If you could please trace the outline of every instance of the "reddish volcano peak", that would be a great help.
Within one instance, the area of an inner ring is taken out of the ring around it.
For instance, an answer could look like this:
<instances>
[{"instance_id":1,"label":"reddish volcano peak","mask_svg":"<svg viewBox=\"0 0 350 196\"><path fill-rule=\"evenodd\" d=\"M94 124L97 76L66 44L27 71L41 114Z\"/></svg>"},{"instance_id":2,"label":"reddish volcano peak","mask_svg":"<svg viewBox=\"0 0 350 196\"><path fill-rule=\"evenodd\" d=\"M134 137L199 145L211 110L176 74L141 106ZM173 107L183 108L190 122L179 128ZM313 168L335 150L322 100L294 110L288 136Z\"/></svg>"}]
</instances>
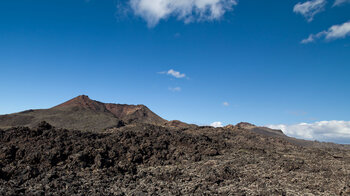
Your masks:
<instances>
[{"instance_id":1,"label":"reddish volcano peak","mask_svg":"<svg viewBox=\"0 0 350 196\"><path fill-rule=\"evenodd\" d=\"M68 101L54 107L53 109L56 109L66 111L75 111L88 110L96 112L101 112L100 114L112 115L118 119L127 122L138 122L154 124L163 124L167 122L167 121L163 119L154 113L144 105L133 105L121 104L103 103L98 101L92 100L86 95L80 95Z\"/></svg>"},{"instance_id":2,"label":"reddish volcano peak","mask_svg":"<svg viewBox=\"0 0 350 196\"><path fill-rule=\"evenodd\" d=\"M68 101L54 107L55 108L75 107L88 108L88 109L99 110L105 110L105 107L103 103L93 100L91 100L88 96L84 95L80 95Z\"/></svg>"}]
</instances>

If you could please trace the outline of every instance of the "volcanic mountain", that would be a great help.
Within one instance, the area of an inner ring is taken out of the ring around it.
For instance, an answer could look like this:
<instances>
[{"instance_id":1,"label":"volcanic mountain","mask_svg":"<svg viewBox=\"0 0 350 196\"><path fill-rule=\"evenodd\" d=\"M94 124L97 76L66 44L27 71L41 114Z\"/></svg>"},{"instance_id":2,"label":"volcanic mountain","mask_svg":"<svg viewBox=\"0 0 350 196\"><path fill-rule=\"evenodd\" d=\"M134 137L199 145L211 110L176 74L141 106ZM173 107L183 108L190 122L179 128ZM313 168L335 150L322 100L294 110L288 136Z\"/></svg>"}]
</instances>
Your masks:
<instances>
[{"instance_id":1,"label":"volcanic mountain","mask_svg":"<svg viewBox=\"0 0 350 196\"><path fill-rule=\"evenodd\" d=\"M125 124L145 123L146 124L162 125L169 124L170 122L161 118L144 105L129 105L123 104L103 103L98 101L92 100L86 95L81 95L68 101L49 109L29 110L12 114L0 116L0 128L6 128L14 126L20 126L35 127L40 121L45 121L56 127L70 129L97 131L112 127L119 127Z\"/></svg>"},{"instance_id":2,"label":"volcanic mountain","mask_svg":"<svg viewBox=\"0 0 350 196\"><path fill-rule=\"evenodd\" d=\"M130 105L124 104L104 103L90 99L87 95L81 95L49 109L29 110L17 113L0 116L0 128L8 128L17 126L21 126L33 128L34 127L41 122L44 121L58 128L72 129L84 131L102 131L107 129L118 128L125 125L146 124L184 129L195 128L199 126L185 123L177 120L169 121L166 120L157 115L144 105ZM288 137L280 130L276 130L263 127L259 127L249 123L242 122L235 125L228 125L224 128L233 129L243 129L263 135L275 137L282 137L286 139L300 143L307 146L309 142Z\"/></svg>"},{"instance_id":3,"label":"volcanic mountain","mask_svg":"<svg viewBox=\"0 0 350 196\"><path fill-rule=\"evenodd\" d=\"M43 121L47 122L55 127L59 128L72 129L84 131L101 131L106 129L117 128L125 125L140 124L150 124L159 126L180 128L181 129L196 128L197 125L185 123L177 120L169 121L166 120L157 115L144 105L130 105L124 104L104 103L90 99L87 95L81 95L49 109L26 110L22 112L5 115L0 115L0 128L8 128L17 126L21 126L33 128L38 124ZM287 137L279 130L275 130L264 127L258 127L249 123L239 123L236 125L229 125L225 128L234 128L250 130L259 134L277 137Z\"/></svg>"}]
</instances>

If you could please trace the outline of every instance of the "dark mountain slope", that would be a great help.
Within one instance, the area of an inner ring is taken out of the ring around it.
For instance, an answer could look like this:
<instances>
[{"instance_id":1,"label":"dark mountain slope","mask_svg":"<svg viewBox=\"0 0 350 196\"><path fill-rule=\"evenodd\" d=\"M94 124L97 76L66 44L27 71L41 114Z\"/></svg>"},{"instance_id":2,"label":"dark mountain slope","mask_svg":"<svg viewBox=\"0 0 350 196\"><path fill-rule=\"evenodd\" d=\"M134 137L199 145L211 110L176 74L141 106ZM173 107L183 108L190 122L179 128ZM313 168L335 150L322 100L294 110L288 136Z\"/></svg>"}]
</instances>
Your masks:
<instances>
[{"instance_id":1,"label":"dark mountain slope","mask_svg":"<svg viewBox=\"0 0 350 196\"><path fill-rule=\"evenodd\" d=\"M37 110L33 110L26 112L18 113L7 115L0 116L0 127L5 128L15 126L22 126L33 127L37 124L42 121L46 121L57 127L71 129L85 130L94 131L101 130L108 127L116 126L122 122L119 119L115 118L114 115L108 112L97 112L95 111L77 107L73 107L71 108L65 108L64 110L58 109Z\"/></svg>"},{"instance_id":2,"label":"dark mountain slope","mask_svg":"<svg viewBox=\"0 0 350 196\"><path fill-rule=\"evenodd\" d=\"M104 103L93 100L91 100L88 96L82 95L49 109L35 110L30 110L18 113L0 116L0 128L7 128L15 126L24 126L33 127L42 121L46 121L56 127L62 128L83 130L98 131L111 127L117 127L123 124L134 123L144 123L162 125L168 122L154 113L144 105L133 105Z\"/></svg>"}]
</instances>

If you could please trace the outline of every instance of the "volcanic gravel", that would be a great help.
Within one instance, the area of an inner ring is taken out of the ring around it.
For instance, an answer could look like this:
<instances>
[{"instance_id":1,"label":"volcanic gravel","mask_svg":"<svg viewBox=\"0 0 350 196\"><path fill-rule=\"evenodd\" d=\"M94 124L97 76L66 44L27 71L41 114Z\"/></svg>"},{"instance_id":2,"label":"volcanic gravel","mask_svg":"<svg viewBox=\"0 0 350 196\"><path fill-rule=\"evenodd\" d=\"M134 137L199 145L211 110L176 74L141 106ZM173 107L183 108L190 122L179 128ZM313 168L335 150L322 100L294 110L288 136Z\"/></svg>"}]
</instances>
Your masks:
<instances>
[{"instance_id":1,"label":"volcanic gravel","mask_svg":"<svg viewBox=\"0 0 350 196\"><path fill-rule=\"evenodd\" d=\"M43 121L37 128L18 127L0 131L0 195L7 195L350 195L350 151L338 148L320 148L304 147L293 144L282 138L260 135L244 129L236 128L222 128L200 127L188 129L182 129L143 124L133 125L98 132L86 132L71 130L57 129Z\"/></svg>"}]
</instances>

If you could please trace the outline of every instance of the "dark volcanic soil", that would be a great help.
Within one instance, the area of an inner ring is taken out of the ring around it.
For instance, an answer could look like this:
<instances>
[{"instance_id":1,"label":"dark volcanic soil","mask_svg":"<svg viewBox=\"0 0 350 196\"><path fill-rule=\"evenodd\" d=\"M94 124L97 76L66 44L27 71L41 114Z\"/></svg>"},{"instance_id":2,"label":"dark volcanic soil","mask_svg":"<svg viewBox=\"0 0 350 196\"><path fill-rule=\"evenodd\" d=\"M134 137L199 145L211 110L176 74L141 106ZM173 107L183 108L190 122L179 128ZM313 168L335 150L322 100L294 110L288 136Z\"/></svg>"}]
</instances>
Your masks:
<instances>
[{"instance_id":1,"label":"dark volcanic soil","mask_svg":"<svg viewBox=\"0 0 350 196\"><path fill-rule=\"evenodd\" d=\"M350 150L335 148L320 148L304 147L293 144L282 138L260 135L246 129L237 127L223 128L198 127L189 129L169 128L143 124L127 126L106 131L102 133L95 133L65 130L52 128L49 124L41 123L37 129L21 128L15 128L0 131L0 195L7 195L187 195L306 195L350 195Z\"/></svg>"}]
</instances>

